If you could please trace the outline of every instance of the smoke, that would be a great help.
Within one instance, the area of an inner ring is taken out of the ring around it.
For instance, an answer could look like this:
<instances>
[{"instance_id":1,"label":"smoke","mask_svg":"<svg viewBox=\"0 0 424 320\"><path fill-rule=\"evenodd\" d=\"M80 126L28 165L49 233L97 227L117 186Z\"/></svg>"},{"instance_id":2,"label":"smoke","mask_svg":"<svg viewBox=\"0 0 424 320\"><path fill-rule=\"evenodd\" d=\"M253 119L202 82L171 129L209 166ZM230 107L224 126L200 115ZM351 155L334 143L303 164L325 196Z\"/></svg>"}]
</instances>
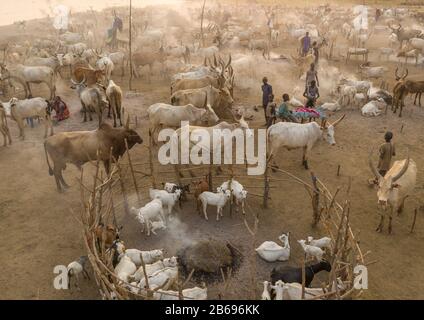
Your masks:
<instances>
[{"instance_id":1,"label":"smoke","mask_svg":"<svg viewBox=\"0 0 424 320\"><path fill-rule=\"evenodd\" d=\"M174 249L178 249L184 247L193 245L197 243L193 236L193 230L192 226L189 230L189 226L183 222L177 217L174 216L171 220L168 220L167 224L167 228L165 231L167 239L172 245Z\"/></svg>"}]
</instances>

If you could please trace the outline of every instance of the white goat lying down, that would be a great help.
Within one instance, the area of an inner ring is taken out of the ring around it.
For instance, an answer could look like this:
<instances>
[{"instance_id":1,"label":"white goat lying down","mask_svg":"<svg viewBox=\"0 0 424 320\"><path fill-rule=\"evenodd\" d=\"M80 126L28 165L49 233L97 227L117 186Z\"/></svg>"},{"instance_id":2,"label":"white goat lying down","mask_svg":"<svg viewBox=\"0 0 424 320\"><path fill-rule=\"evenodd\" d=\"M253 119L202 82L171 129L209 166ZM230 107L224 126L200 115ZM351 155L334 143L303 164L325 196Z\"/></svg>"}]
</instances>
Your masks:
<instances>
[{"instance_id":1,"label":"white goat lying down","mask_svg":"<svg viewBox=\"0 0 424 320\"><path fill-rule=\"evenodd\" d=\"M289 237L290 233L283 234L277 238L283 243L283 247L272 241L265 241L257 248L255 250L259 255L262 258L268 262L283 261L287 261L290 256L290 252Z\"/></svg>"},{"instance_id":2,"label":"white goat lying down","mask_svg":"<svg viewBox=\"0 0 424 320\"><path fill-rule=\"evenodd\" d=\"M165 222L164 212L162 206L162 202L159 198L155 198L143 207L139 209L132 207L131 212L136 214L136 217L143 226L142 233L144 230L144 228L147 228L147 235L150 236L150 232L152 225L153 221L160 221Z\"/></svg>"},{"instance_id":3,"label":"white goat lying down","mask_svg":"<svg viewBox=\"0 0 424 320\"><path fill-rule=\"evenodd\" d=\"M279 279L274 286L269 286L275 291L276 297L275 295L275 300L302 300L302 285L298 283L285 283ZM326 294L322 288L311 288L305 287L305 299L312 299L321 295ZM346 287L339 277L337 280L337 286L338 290L342 291L346 289ZM334 282L331 291L336 291L336 285ZM262 296L266 295L265 291Z\"/></svg>"},{"instance_id":4,"label":"white goat lying down","mask_svg":"<svg viewBox=\"0 0 424 320\"><path fill-rule=\"evenodd\" d=\"M177 190L176 189L174 193L170 193L166 190L164 190L152 189L150 187L149 192L150 197L152 200L156 199L160 199L162 203L162 205L167 207L168 209L168 216L170 217L174 206L179 199L181 195L181 190Z\"/></svg>"},{"instance_id":5,"label":"white goat lying down","mask_svg":"<svg viewBox=\"0 0 424 320\"><path fill-rule=\"evenodd\" d=\"M142 255L143 260L145 264L151 264L159 260L163 259L164 250L162 249L158 249L147 251L143 251L136 249L126 249L124 254L131 259L136 266L141 266L141 260L140 255Z\"/></svg>"},{"instance_id":6,"label":"white goat lying down","mask_svg":"<svg viewBox=\"0 0 424 320\"><path fill-rule=\"evenodd\" d=\"M170 258L166 258L162 260L157 261L151 264L145 264L145 267L146 273L149 277L150 276L156 272L167 267L176 267L178 264L177 259L176 257L172 257ZM144 279L144 273L142 265L133 275L129 277L130 281L140 281L143 277Z\"/></svg>"},{"instance_id":7,"label":"white goat lying down","mask_svg":"<svg viewBox=\"0 0 424 320\"><path fill-rule=\"evenodd\" d=\"M307 245L305 240L298 240L298 242L302 247L304 251L306 254L307 259L311 257L312 257L318 261L319 262L321 261L324 254L324 251L320 248L315 246L309 245Z\"/></svg>"},{"instance_id":8,"label":"white goat lying down","mask_svg":"<svg viewBox=\"0 0 424 320\"><path fill-rule=\"evenodd\" d=\"M217 188L217 193L232 189L231 190L232 194L236 204L236 210L238 213L240 204L241 204L243 214L245 214L245 203L247 196L247 192L244 188L238 181L234 180L231 181L231 188L230 185L230 180L227 181L221 184L221 186Z\"/></svg>"},{"instance_id":9,"label":"white goat lying down","mask_svg":"<svg viewBox=\"0 0 424 320\"><path fill-rule=\"evenodd\" d=\"M129 275L130 276L136 272L137 268L135 264L128 256L124 255L120 258L120 259L118 264L116 265L115 269L115 273L120 280L127 283L129 279Z\"/></svg>"},{"instance_id":10,"label":"white goat lying down","mask_svg":"<svg viewBox=\"0 0 424 320\"><path fill-rule=\"evenodd\" d=\"M207 191L203 192L199 195L198 200L202 203L203 211L206 220L208 220L207 211L207 206L209 205L216 206L217 208L217 215L216 220L218 221L221 215L221 218L223 215L222 210L228 200L231 196L231 191L229 190L224 191L226 192L221 192L215 193Z\"/></svg>"},{"instance_id":11,"label":"white goat lying down","mask_svg":"<svg viewBox=\"0 0 424 320\"><path fill-rule=\"evenodd\" d=\"M163 290L167 290L171 287L173 286L177 279L178 271L178 267L166 267L166 268L159 270L155 272L150 276L148 276L149 287L153 288L156 287L162 287ZM146 285L145 278L143 277L140 281L138 285L138 287L142 290L144 290Z\"/></svg>"}]
</instances>

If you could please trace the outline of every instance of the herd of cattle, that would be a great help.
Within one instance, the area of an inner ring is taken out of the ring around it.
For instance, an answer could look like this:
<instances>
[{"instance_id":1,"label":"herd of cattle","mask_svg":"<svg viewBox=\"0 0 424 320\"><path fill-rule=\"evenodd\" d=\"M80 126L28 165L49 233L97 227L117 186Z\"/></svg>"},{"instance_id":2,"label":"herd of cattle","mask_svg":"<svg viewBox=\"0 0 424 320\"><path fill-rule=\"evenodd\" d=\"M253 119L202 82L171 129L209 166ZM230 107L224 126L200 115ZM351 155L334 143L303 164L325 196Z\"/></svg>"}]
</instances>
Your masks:
<instances>
[{"instance_id":1,"label":"herd of cattle","mask_svg":"<svg viewBox=\"0 0 424 320\"><path fill-rule=\"evenodd\" d=\"M411 9L385 9L377 20L369 9L368 15L369 25L361 29L355 27L355 10L343 7L321 6L307 8L263 7L250 4L247 6L220 6L209 9L200 17L199 8L186 8L184 12L150 7L137 11L133 20L132 56L129 52L129 41L123 33L118 34L117 46L107 46L103 35L109 22L106 9L102 14L93 12L72 17L70 29L57 34L45 20L38 22L49 36L37 37L25 37L25 33L3 46L4 58L0 72L2 94L11 98L0 104L0 130L4 137L4 145L12 141L6 118L14 119L19 127L21 137L25 138L25 118L39 118L45 122L45 137L44 148L50 175L54 175L58 191L68 188L62 174L68 162L80 168L87 162L98 159L104 163L106 173L110 171L111 161L116 161L129 149L144 142L140 134L130 128L123 104L124 99L123 78L125 74L136 77L145 77L149 83L152 75L169 84L170 96L166 99L171 103L159 102L146 108L153 137L162 128L179 128L181 121L189 121L189 131L202 128L207 132L221 128L233 130L240 128L246 133L251 132L244 112L233 108L236 100L235 90L242 82L250 80L248 69L256 69L252 64L278 66L282 63L288 66L291 73L299 75L292 83L300 81L316 57L312 53L302 56L293 53L291 59L273 52L290 47L298 47L299 40L308 32L321 49L320 71L325 75L325 66L335 69L337 76L329 93L318 107L328 114L349 108L360 109L364 116L380 116L389 106L401 116L407 94L414 94L419 103L424 87L424 77L408 77L407 58L414 57L416 66L408 68L419 68L418 64L424 65L424 25ZM332 123L328 121L304 123L278 122L268 128L269 155L275 156L280 149L303 149L303 165L308 170L308 153L318 140L324 139L335 145L335 128L346 116ZM390 207L389 219L391 224L393 210L401 211L405 200L414 190L417 172L416 164L408 155L407 159L396 161L384 178L370 161L370 166L376 177L379 203L383 209ZM51 99L58 94L57 82L65 83L73 89L81 103L84 122L96 115L98 120L98 129L91 131L80 131L53 133ZM388 90L387 67L369 63L369 53L385 56L397 64L405 57L402 76L396 68L393 91ZM331 63L337 50L349 61L351 55L363 55L364 61L358 67L358 78L344 73ZM202 203L205 219L207 204L217 206L217 220L231 192L222 189L215 192L203 190L198 199ZM384 38L388 46L372 51L367 47L370 37ZM50 91L49 96L33 97L32 84L46 84ZM304 105L296 96L296 88L292 88L293 95L289 103L293 109ZM105 122L104 115L106 108L113 117L113 127ZM127 24L128 18L124 9L117 8L116 12ZM139 218L148 228L156 226L149 224L139 210ZM248 194L241 186L240 200L244 200ZM206 21L205 25L200 27L200 21ZM374 86L380 80L380 87ZM47 137L49 127L51 136Z\"/></svg>"}]
</instances>

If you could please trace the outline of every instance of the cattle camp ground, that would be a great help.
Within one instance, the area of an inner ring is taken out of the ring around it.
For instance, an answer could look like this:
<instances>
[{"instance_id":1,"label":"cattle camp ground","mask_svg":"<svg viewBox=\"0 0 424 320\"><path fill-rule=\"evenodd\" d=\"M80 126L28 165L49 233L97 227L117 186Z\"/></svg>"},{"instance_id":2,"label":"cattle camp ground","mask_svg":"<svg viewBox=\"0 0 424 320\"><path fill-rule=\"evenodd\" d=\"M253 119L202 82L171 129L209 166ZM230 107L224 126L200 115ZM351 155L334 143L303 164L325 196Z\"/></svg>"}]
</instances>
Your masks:
<instances>
[{"instance_id":1,"label":"cattle camp ground","mask_svg":"<svg viewBox=\"0 0 424 320\"><path fill-rule=\"evenodd\" d=\"M17 17L0 26L0 129L7 143L0 145L0 233L4 240L0 252L3 262L0 299L423 299L424 227L424 136L422 132L424 113L420 100L424 81L424 15L421 7L412 1L283 1L133 1L131 22L127 2L116 1L93 2L92 9L74 2L38 2L33 17L14 8L7 9ZM256 151L261 150L260 131L265 138L264 171L254 175L247 173L254 164L162 164L159 150L164 143L156 143L158 133L166 128L195 130L213 126L239 132L244 137L254 134ZM304 110L306 73L315 59L312 48L302 56L301 42L307 31L320 48L317 69L320 95L315 110ZM278 110L285 92L291 97L287 104L293 118L278 119L266 132L261 85L264 76L269 80ZM383 178L377 171L378 151L386 132L391 130L396 153L392 171ZM57 267L63 266L70 289L57 287ZM65 115L56 95L66 104L70 117ZM178 128L180 120L190 121L190 127ZM357 275L363 276L362 286L354 286ZM403 212L396 213L405 197ZM310 278L309 265L316 271Z\"/></svg>"}]
</instances>

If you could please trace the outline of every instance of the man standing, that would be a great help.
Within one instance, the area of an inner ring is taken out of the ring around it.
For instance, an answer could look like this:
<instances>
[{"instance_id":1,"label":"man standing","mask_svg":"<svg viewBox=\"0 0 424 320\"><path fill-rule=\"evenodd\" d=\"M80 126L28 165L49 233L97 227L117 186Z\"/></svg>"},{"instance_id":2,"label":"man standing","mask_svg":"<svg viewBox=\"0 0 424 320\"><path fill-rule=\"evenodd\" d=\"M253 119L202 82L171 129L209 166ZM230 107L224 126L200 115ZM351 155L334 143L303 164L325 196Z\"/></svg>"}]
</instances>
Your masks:
<instances>
[{"instance_id":1,"label":"man standing","mask_svg":"<svg viewBox=\"0 0 424 320\"><path fill-rule=\"evenodd\" d=\"M393 133L389 131L384 134L385 143L382 144L379 149L379 160L378 167L377 167L380 174L384 177L387 172L391 167L392 157L396 155L395 152L395 148L391 141L393 137Z\"/></svg>"},{"instance_id":2,"label":"man standing","mask_svg":"<svg viewBox=\"0 0 424 320\"><path fill-rule=\"evenodd\" d=\"M306 32L306 34L301 40L301 54L302 56L306 56L308 53L310 49L311 45L311 38L309 36L309 32Z\"/></svg>"},{"instance_id":3,"label":"man standing","mask_svg":"<svg viewBox=\"0 0 424 320\"><path fill-rule=\"evenodd\" d=\"M318 65L319 57L319 53L320 45L319 47L317 43L315 40L312 44L312 48L314 56L315 56L315 60L314 61L315 65Z\"/></svg>"},{"instance_id":4,"label":"man standing","mask_svg":"<svg viewBox=\"0 0 424 320\"><path fill-rule=\"evenodd\" d=\"M268 85L268 81L267 77L264 77L263 79L262 92L263 93L262 100L262 105L264 109L265 123L266 126L267 122L267 114L266 110L269 102L269 96L273 94L272 87L269 83Z\"/></svg>"},{"instance_id":5,"label":"man standing","mask_svg":"<svg viewBox=\"0 0 424 320\"><path fill-rule=\"evenodd\" d=\"M310 108L314 108L315 106L316 100L320 97L318 88L316 85L316 83L314 79L310 84L308 87L307 85L304 93L303 96L306 97L307 101L306 103L306 107Z\"/></svg>"},{"instance_id":6,"label":"man standing","mask_svg":"<svg viewBox=\"0 0 424 320\"><path fill-rule=\"evenodd\" d=\"M308 87L310 86L312 81L315 81L317 85L318 88L319 86L319 82L317 72L315 69L315 65L313 62L310 66L310 69L307 71L306 76L306 87Z\"/></svg>"}]
</instances>

